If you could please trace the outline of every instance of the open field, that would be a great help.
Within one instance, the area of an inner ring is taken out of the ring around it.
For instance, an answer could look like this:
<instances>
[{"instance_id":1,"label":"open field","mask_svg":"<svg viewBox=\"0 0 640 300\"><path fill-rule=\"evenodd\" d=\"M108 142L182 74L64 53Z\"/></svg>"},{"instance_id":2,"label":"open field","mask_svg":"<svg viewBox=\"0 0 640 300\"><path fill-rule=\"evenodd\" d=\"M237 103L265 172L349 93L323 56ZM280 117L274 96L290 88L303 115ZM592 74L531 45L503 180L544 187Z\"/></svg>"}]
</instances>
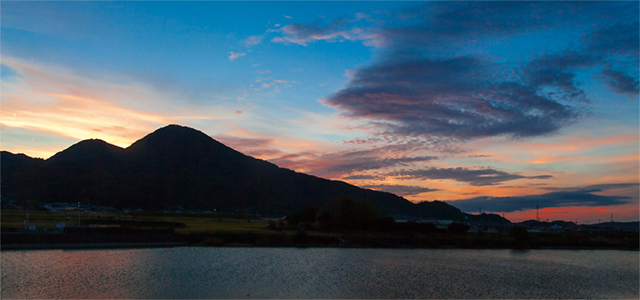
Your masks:
<instances>
[{"instance_id":1,"label":"open field","mask_svg":"<svg viewBox=\"0 0 640 300\"><path fill-rule=\"evenodd\" d=\"M131 213L127 214L121 213L91 213L31 211L29 214L29 225L36 225L37 231L55 230L56 223L65 222L66 226L82 226L94 222L109 220L117 220L146 221L167 222L184 223L186 227L176 229L176 233L200 233L221 231L228 232L253 232L257 233L266 232L272 232L267 226L267 221L261 220L253 220L229 218L220 218L213 215L198 215L178 214L174 215L156 214L155 215ZM2 210L1 215L1 225L2 229L15 229L22 225L26 217L26 212L13 210Z\"/></svg>"},{"instance_id":2,"label":"open field","mask_svg":"<svg viewBox=\"0 0 640 300\"><path fill-rule=\"evenodd\" d=\"M126 213L90 213L29 211L29 225L36 225L37 230L26 233L18 233L16 229L22 225L26 215L25 211L2 210L1 217L4 244L21 244L64 243L68 244L93 243L148 243L161 241L166 242L184 242L192 245L213 246L255 246L288 247L292 246L315 247L392 247L435 248L447 247L458 248L501 248L522 247L536 249L548 248L565 249L639 249L638 232L586 232L531 233L525 240L519 242L507 233L494 234L482 233L453 234L447 231L427 232L414 232L336 231L331 232L313 230L301 231L295 226L275 230L268 228L268 222L264 220L249 220L245 218L222 218L212 215ZM163 231L136 231L118 234L94 233L73 230L78 224L78 216L80 227L90 224L123 224L128 227L134 224L147 224L147 230L151 226L175 228L175 233ZM55 231L55 225L62 221L68 226L72 233L62 235L49 233Z\"/></svg>"}]
</instances>

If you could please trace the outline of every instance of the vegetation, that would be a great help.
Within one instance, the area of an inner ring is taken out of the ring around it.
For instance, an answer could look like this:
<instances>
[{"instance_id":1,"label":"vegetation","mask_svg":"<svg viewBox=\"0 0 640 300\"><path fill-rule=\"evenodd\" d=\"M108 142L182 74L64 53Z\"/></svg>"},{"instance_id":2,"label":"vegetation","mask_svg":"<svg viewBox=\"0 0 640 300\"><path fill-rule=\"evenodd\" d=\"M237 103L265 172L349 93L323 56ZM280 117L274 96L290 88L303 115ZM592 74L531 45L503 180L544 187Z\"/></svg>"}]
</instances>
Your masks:
<instances>
[{"instance_id":1,"label":"vegetation","mask_svg":"<svg viewBox=\"0 0 640 300\"><path fill-rule=\"evenodd\" d=\"M148 242L180 242L193 245L215 246L302 247L408 247L433 248L451 247L458 248L502 248L529 249L552 248L581 249L638 249L639 243L638 232L583 232L531 233L522 227L514 227L506 233L475 233L463 232L466 225L453 223L446 229L437 229L434 224L406 223L391 223L366 204L358 204L347 198L340 201L342 209L336 212L321 209L307 210L292 214L285 222L275 222L275 226L269 227L269 221L252 219L246 217L236 218L210 215L146 214L140 213L80 214L80 226L119 224L136 228L116 234L105 231L67 231L75 233L56 234L55 225L62 220L71 228L77 225L78 213L29 212L29 224L36 225L38 230L19 234L16 229L22 225L26 215L24 211L2 210L2 247L13 244L56 243L96 243L119 242L135 243ZM165 228L171 228L175 233L167 232ZM357 221L345 221L353 217Z\"/></svg>"},{"instance_id":2,"label":"vegetation","mask_svg":"<svg viewBox=\"0 0 640 300\"><path fill-rule=\"evenodd\" d=\"M78 225L78 218L80 226L86 226L92 224L125 224L133 222L162 222L179 224L183 225L175 227L175 232L183 234L217 232L217 231L234 232L271 232L267 226L267 221L259 220L253 220L249 223L246 217L238 218L232 218L227 216L223 218L211 215L198 215L162 214L140 213L93 213L61 212L31 211L29 214L29 225L36 225L37 231L55 231L56 224L64 221L67 227L73 227ZM6 210L1 210L1 224L3 232L16 231L22 225L26 217L26 211Z\"/></svg>"}]
</instances>

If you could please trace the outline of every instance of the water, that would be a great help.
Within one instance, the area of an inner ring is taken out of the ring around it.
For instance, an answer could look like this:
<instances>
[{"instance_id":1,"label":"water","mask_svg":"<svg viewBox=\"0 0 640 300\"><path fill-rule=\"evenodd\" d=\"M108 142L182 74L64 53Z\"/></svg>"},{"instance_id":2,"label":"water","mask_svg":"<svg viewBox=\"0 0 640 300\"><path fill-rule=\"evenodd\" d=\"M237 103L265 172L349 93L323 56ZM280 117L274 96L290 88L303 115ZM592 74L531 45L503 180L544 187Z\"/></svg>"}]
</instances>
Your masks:
<instances>
[{"instance_id":1,"label":"water","mask_svg":"<svg viewBox=\"0 0 640 300\"><path fill-rule=\"evenodd\" d=\"M146 249L2 251L2 298L149 298L153 299L180 298L492 298L639 298L639 252L605 250L601 251L537 250L522 252L507 250L409 249L374 249L214 248L183 247Z\"/></svg>"}]
</instances>

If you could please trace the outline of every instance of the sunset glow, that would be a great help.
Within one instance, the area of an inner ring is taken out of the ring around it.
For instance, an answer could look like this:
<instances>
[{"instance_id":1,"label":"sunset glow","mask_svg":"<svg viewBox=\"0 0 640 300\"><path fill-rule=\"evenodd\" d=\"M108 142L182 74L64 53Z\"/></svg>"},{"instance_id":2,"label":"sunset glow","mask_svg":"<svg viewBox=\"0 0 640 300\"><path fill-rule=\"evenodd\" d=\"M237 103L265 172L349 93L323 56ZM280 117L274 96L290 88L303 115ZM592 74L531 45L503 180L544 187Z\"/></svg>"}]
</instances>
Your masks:
<instances>
[{"instance_id":1,"label":"sunset glow","mask_svg":"<svg viewBox=\"0 0 640 300\"><path fill-rule=\"evenodd\" d=\"M0 119L1 149L45 159L81 140L95 138L124 148L160 127L173 123L192 127L243 153L294 170L367 188L395 193L413 202L441 200L470 213L495 212L514 222L536 218L535 204L541 219L596 223L600 220L633 221L639 220L640 144L639 132L638 67L638 2L253 2L6 2L1 3L2 30Z\"/></svg>"}]
</instances>

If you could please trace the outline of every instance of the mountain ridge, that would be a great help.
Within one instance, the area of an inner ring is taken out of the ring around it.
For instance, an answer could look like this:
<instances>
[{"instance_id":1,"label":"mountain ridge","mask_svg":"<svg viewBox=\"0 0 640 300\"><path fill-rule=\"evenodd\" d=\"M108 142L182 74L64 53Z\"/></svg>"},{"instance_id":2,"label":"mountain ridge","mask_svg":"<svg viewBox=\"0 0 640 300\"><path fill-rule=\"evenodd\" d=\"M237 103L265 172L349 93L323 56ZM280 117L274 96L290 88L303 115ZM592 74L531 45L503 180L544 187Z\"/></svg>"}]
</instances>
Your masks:
<instances>
[{"instance_id":1,"label":"mountain ridge","mask_svg":"<svg viewBox=\"0 0 640 300\"><path fill-rule=\"evenodd\" d=\"M459 209L442 202L423 202L416 204L391 193L360 188L341 181L325 179L279 167L272 163L245 155L219 142L199 130L177 125L169 125L158 129L123 149L101 140L90 139L79 142L45 160L25 163L25 158L3 151L1 160L9 159L13 167L6 170L2 167L2 177L9 179L2 195L25 201L48 202L80 202L121 207L139 207L145 209L164 209L178 207L198 209L240 211L273 215L280 215L311 207L336 209L339 196L351 197L358 201L370 201L387 215L462 220L465 215Z\"/></svg>"}]
</instances>

